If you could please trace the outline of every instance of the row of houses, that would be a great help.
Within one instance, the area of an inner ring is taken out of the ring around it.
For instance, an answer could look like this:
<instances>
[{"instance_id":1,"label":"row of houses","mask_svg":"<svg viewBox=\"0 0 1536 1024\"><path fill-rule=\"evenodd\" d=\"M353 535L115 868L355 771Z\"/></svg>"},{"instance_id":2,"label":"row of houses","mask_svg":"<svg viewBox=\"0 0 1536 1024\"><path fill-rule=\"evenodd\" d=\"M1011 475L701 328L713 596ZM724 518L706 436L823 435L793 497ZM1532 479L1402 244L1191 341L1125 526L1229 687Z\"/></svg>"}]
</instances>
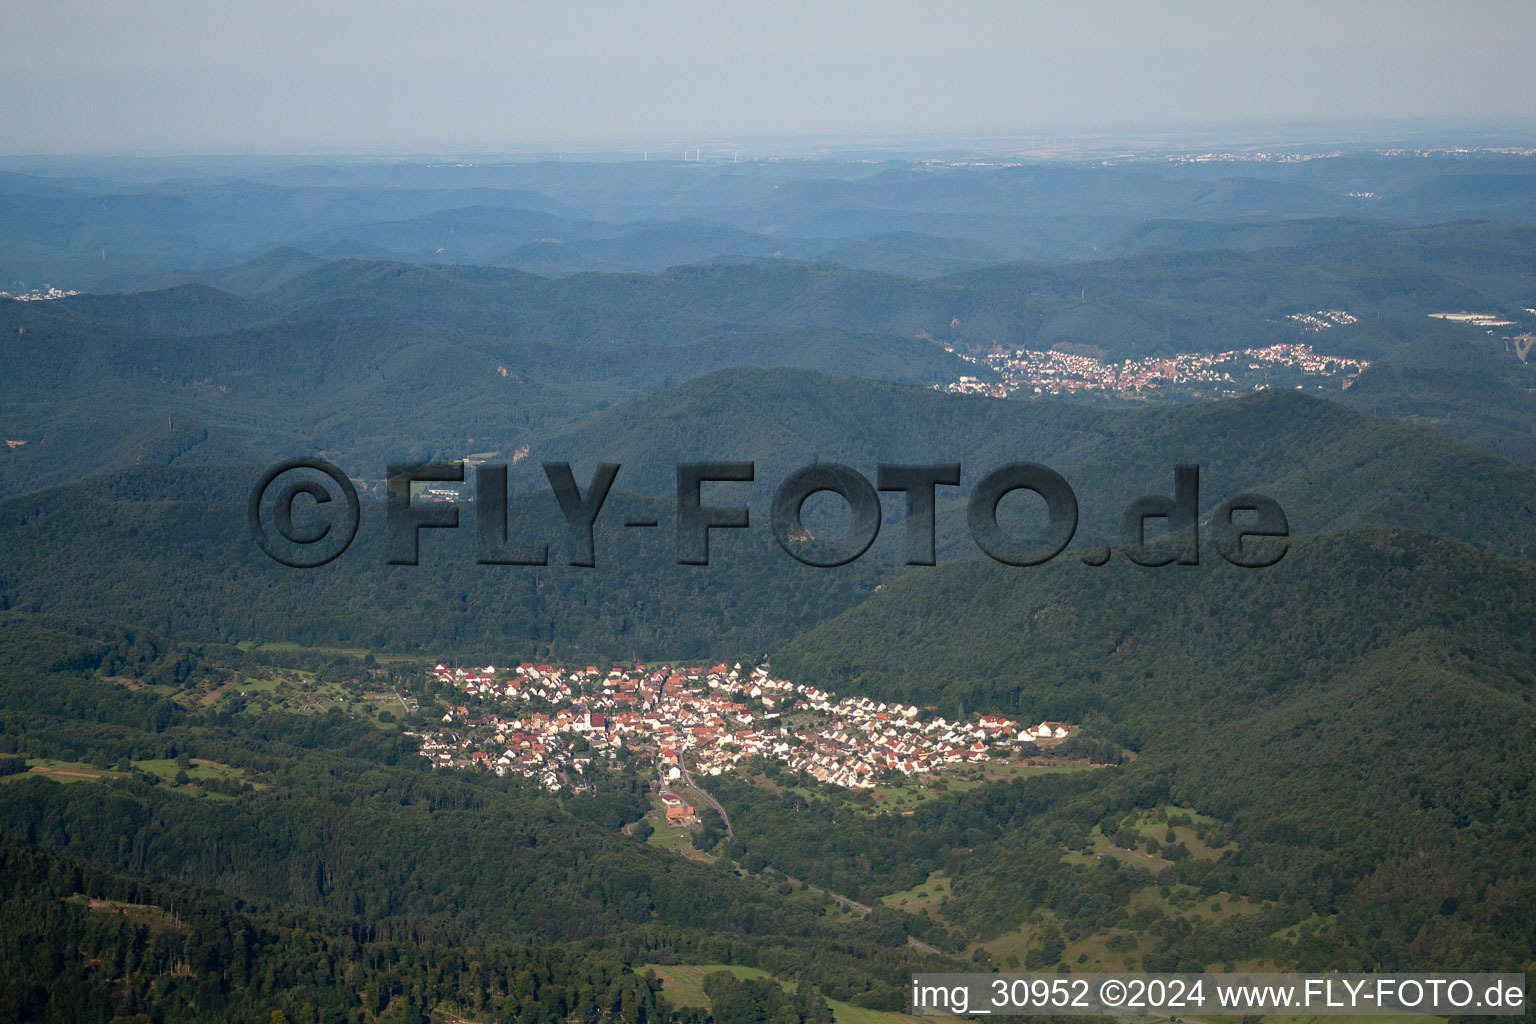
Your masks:
<instances>
[{"instance_id":1,"label":"row of houses","mask_svg":"<svg viewBox=\"0 0 1536 1024\"><path fill-rule=\"evenodd\" d=\"M990 377L960 376L955 382L934 387L952 393L1006 397L1017 391L1054 395L1091 391L1138 393L1159 388L1196 386L1237 393L1251 383L1251 372L1273 367L1288 369L1301 375L1341 378L1346 388L1370 364L1366 361L1316 352L1305 343L1278 343L1269 346L1215 353L1190 352L1173 355L1105 362L1093 356L1056 350L998 349L981 356L953 352L961 358L994 371ZM1357 322L1354 316L1343 310L1325 310L1312 314L1296 314L1289 318L1311 331Z\"/></svg>"},{"instance_id":2,"label":"row of houses","mask_svg":"<svg viewBox=\"0 0 1536 1024\"><path fill-rule=\"evenodd\" d=\"M621 749L657 766L664 778L679 778L684 758L701 775L719 775L755 758L767 758L822 781L852 788L872 787L893 774L917 776L962 763L979 763L1017 753L1021 744L1056 743L1071 735L1072 725L1054 720L1028 726L995 714L964 721L946 719L929 708L857 697L839 698L829 691L773 677L767 664L743 670L742 664L686 667L570 667L525 663L510 669L436 666L432 673L439 682L477 700L450 708L433 734L422 737L422 753L441 766L482 769L534 778L548 789L582 788L594 763L615 759Z\"/></svg>"}]
</instances>

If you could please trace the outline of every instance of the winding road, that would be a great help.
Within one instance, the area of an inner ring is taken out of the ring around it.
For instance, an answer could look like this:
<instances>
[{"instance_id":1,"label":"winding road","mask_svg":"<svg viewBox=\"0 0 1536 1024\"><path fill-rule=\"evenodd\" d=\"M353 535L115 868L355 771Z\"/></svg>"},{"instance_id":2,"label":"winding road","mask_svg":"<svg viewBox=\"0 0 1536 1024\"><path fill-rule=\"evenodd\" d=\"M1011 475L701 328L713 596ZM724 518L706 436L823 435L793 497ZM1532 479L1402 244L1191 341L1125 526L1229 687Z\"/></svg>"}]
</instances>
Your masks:
<instances>
[{"instance_id":1,"label":"winding road","mask_svg":"<svg viewBox=\"0 0 1536 1024\"><path fill-rule=\"evenodd\" d=\"M700 795L706 803L719 813L725 828L726 838L734 838L730 820L724 808L706 791L693 781L686 765L679 759L679 765L682 781Z\"/></svg>"}]
</instances>

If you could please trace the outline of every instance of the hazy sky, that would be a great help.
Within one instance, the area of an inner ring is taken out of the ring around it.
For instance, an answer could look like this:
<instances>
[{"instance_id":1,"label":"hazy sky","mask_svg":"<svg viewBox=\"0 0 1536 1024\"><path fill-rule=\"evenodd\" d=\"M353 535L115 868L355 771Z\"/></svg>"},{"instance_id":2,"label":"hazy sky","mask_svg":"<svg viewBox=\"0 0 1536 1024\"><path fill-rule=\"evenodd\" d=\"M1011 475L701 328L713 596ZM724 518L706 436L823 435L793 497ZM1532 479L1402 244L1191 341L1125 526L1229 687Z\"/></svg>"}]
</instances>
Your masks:
<instances>
[{"instance_id":1,"label":"hazy sky","mask_svg":"<svg viewBox=\"0 0 1536 1024\"><path fill-rule=\"evenodd\" d=\"M0 0L0 153L500 150L613 141L656 148L701 137L947 132L1016 133L1062 126L1174 125L1237 121L1468 117L1536 120L1536 3L1356 0L1194 3L1116 2L790 2L549 0L543 3L217 0Z\"/></svg>"}]
</instances>

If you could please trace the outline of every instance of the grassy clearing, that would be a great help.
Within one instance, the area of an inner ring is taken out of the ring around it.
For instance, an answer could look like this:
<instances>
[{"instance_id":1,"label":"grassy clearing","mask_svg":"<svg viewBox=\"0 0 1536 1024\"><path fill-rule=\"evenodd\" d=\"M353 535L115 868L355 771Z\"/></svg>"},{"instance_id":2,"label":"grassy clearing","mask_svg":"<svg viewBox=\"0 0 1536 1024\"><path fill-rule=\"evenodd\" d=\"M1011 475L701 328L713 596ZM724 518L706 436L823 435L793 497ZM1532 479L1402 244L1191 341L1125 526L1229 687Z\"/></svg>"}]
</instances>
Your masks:
<instances>
[{"instance_id":1,"label":"grassy clearing","mask_svg":"<svg viewBox=\"0 0 1536 1024\"><path fill-rule=\"evenodd\" d=\"M402 703L400 697L391 690L377 688L367 680L321 680L306 671L276 670L272 674L225 683L204 694L193 694L192 698L203 709L238 695L254 710L272 710L298 714L325 714L335 710L368 721L379 729L392 730L399 728L398 722L416 705ZM396 721L380 721L381 712L388 712Z\"/></svg>"},{"instance_id":2,"label":"grassy clearing","mask_svg":"<svg viewBox=\"0 0 1536 1024\"><path fill-rule=\"evenodd\" d=\"M1046 933L1059 925L1054 915L1049 909L1036 912L1018 928L986 941L972 944L967 953L979 948L990 954L994 964L1001 968L1012 969L1015 963L1022 964L1025 954Z\"/></svg>"},{"instance_id":3,"label":"grassy clearing","mask_svg":"<svg viewBox=\"0 0 1536 1024\"><path fill-rule=\"evenodd\" d=\"M0 781L6 781L24 778L30 775L41 775L53 781L68 784L80 782L99 782L104 780L124 777L124 773L100 768L84 762L73 762L44 758L28 758L26 762L28 767L28 772L4 776Z\"/></svg>"},{"instance_id":4,"label":"grassy clearing","mask_svg":"<svg viewBox=\"0 0 1536 1024\"><path fill-rule=\"evenodd\" d=\"M777 793L794 793L809 801L824 799L842 799L870 814L893 813L908 813L923 804L993 783L1048 774L1089 770L1092 766L1086 761L1057 761L1036 758L1031 763L995 762L951 766L939 772L902 779L897 783L886 783L871 790L827 792L791 783L787 773L774 780L759 773L746 776L753 782Z\"/></svg>"},{"instance_id":5,"label":"grassy clearing","mask_svg":"<svg viewBox=\"0 0 1536 1024\"><path fill-rule=\"evenodd\" d=\"M1087 760L1042 759L1037 758L1020 761L990 762L981 768L985 781L997 781L1010 779L1016 777L1030 777L1043 774L1056 774L1089 770L1093 770L1093 765Z\"/></svg>"},{"instance_id":6,"label":"grassy clearing","mask_svg":"<svg viewBox=\"0 0 1536 1024\"><path fill-rule=\"evenodd\" d=\"M333 646L310 646L284 642L252 641L242 641L235 645L246 651L284 653L310 653L327 656L342 656L361 660L371 654L378 664L399 664L429 666L434 663L420 655L383 653L370 649Z\"/></svg>"},{"instance_id":7,"label":"grassy clearing","mask_svg":"<svg viewBox=\"0 0 1536 1024\"><path fill-rule=\"evenodd\" d=\"M133 769L157 777L171 788L188 795L206 799L229 800L232 796L207 791L201 784L217 780L247 781L244 770L204 759L192 759L187 772L188 783L178 785L175 781L178 771L176 761L168 759L154 759L130 762ZM33 776L41 776L62 784L130 778L130 772L103 768L83 762L73 762L44 758L27 758L28 772L0 777L0 782ZM266 788L271 784L251 783L256 788Z\"/></svg>"},{"instance_id":8,"label":"grassy clearing","mask_svg":"<svg viewBox=\"0 0 1536 1024\"><path fill-rule=\"evenodd\" d=\"M1192 886L1177 885L1167 888L1151 883L1134 893L1126 909L1132 918L1186 920L1199 929L1223 925L1236 919L1260 913L1263 905L1229 893L1203 894ZM1144 928L1135 925L1087 935L1067 943L1060 960L1076 971L1116 971L1140 969L1143 957L1153 951L1154 939ZM1036 913L1018 929L971 947L983 949L991 955L995 964L1004 969L1018 969L1030 949L1040 944L1051 931L1066 932L1048 910ZM1065 854L1063 859L1088 862L1100 855L1095 852ZM1238 965L1241 970L1278 970L1273 964L1255 963ZM1295 938L1296 929L1310 927L1305 921L1279 937ZM1319 922L1310 922L1311 927L1320 927ZM1145 859L1145 853L1131 855Z\"/></svg>"},{"instance_id":9,"label":"grassy clearing","mask_svg":"<svg viewBox=\"0 0 1536 1024\"><path fill-rule=\"evenodd\" d=\"M1283 928L1272 933L1271 937L1288 940L1294 940L1304 934L1314 934L1333 923L1334 918L1314 914L1309 917L1293 925Z\"/></svg>"},{"instance_id":10,"label":"grassy clearing","mask_svg":"<svg viewBox=\"0 0 1536 1024\"><path fill-rule=\"evenodd\" d=\"M674 1005L690 1007L709 1007L710 1001L703 989L703 980L706 975L719 971L727 971L741 979L763 979L771 976L759 968L720 964L686 965L667 965L647 964L635 969L640 974L653 970L662 982L663 991Z\"/></svg>"},{"instance_id":11,"label":"grassy clearing","mask_svg":"<svg viewBox=\"0 0 1536 1024\"><path fill-rule=\"evenodd\" d=\"M244 770L205 759L193 758L186 773L194 782L222 779L245 780ZM151 759L132 762L135 767L169 781L174 779L178 770L176 761L172 759Z\"/></svg>"},{"instance_id":12,"label":"grassy clearing","mask_svg":"<svg viewBox=\"0 0 1536 1024\"><path fill-rule=\"evenodd\" d=\"M929 875L925 881L909 889L887 895L880 898L879 902L884 905L901 909L909 913L917 914L926 909L932 917L940 917L939 904L952 893L950 879L944 871L936 870Z\"/></svg>"},{"instance_id":13,"label":"grassy clearing","mask_svg":"<svg viewBox=\"0 0 1536 1024\"><path fill-rule=\"evenodd\" d=\"M1121 929L1115 929L1108 932L1086 936L1076 942L1068 944L1062 955L1062 961L1072 966L1074 971L1113 971L1134 970L1140 963L1140 957L1150 950L1152 941ZM1029 950L1039 944L1057 923L1053 914L1044 910L1020 928L975 946L988 951L997 967L1006 970L1021 970ZM1037 969L1050 970L1054 965Z\"/></svg>"},{"instance_id":14,"label":"grassy clearing","mask_svg":"<svg viewBox=\"0 0 1536 1024\"><path fill-rule=\"evenodd\" d=\"M1048 774L1088 770L1092 766L1086 761L1052 761L1036 759L1032 762L988 762L984 764L955 766L934 774L903 780L901 785L883 785L872 791L872 798L875 809L880 812L900 812L912 809L924 803L993 783Z\"/></svg>"},{"instance_id":15,"label":"grassy clearing","mask_svg":"<svg viewBox=\"0 0 1536 1024\"><path fill-rule=\"evenodd\" d=\"M663 806L658 796L651 796L651 808L643 820L649 822L654 831L647 837L646 843L694 860L710 862L718 860L716 855L699 851L692 844L693 837L699 832L697 826L676 826L668 824Z\"/></svg>"},{"instance_id":16,"label":"grassy clearing","mask_svg":"<svg viewBox=\"0 0 1536 1024\"><path fill-rule=\"evenodd\" d=\"M1112 843L1096 825L1089 834L1090 844L1085 851L1065 851L1062 856L1063 862L1089 864L1103 857L1111 857L1125 865L1135 867L1155 873L1171 865L1173 862L1147 852L1144 848L1129 850Z\"/></svg>"},{"instance_id":17,"label":"grassy clearing","mask_svg":"<svg viewBox=\"0 0 1536 1024\"><path fill-rule=\"evenodd\" d=\"M827 1003L833 1012L835 1024L918 1024L924 1019L908 1014L874 1010L839 1001L828 999Z\"/></svg>"},{"instance_id":18,"label":"grassy clearing","mask_svg":"<svg viewBox=\"0 0 1536 1024\"><path fill-rule=\"evenodd\" d=\"M1158 886L1143 888L1132 897L1129 909L1133 912L1144 909L1155 910L1171 918L1185 917L1193 922L1223 922L1230 919L1254 914L1260 911L1261 905L1245 898L1223 892L1215 895L1203 895L1192 886L1171 886L1166 897Z\"/></svg>"},{"instance_id":19,"label":"grassy clearing","mask_svg":"<svg viewBox=\"0 0 1536 1024\"><path fill-rule=\"evenodd\" d=\"M1110 841L1096 825L1089 834L1090 846L1084 851L1065 851L1062 856L1063 863L1089 864L1102 857L1111 857L1125 865L1157 873L1174 862L1161 855L1163 848L1182 842L1194 860L1215 860L1228 850L1236 848L1230 843L1218 849L1197 837L1197 829L1217 827L1216 820L1182 808L1167 807L1140 813L1124 823L1121 827L1139 837L1135 848L1129 849ZM1143 840L1153 840L1158 844L1159 854L1148 853ZM1183 823L1182 815L1188 815L1195 821L1194 825ZM1170 824L1165 814L1180 820L1180 824ZM1170 831L1174 834L1172 842L1167 838Z\"/></svg>"},{"instance_id":20,"label":"grassy clearing","mask_svg":"<svg viewBox=\"0 0 1536 1024\"><path fill-rule=\"evenodd\" d=\"M1132 913L1154 913L1170 919L1184 918L1196 926L1219 925L1233 919L1258 913L1261 908L1259 904L1224 892L1211 896L1188 886L1172 886L1165 896L1159 886L1147 886L1133 896L1128 909ZM1063 955L1063 961L1082 971L1113 971L1138 969L1143 956L1150 952L1153 944L1150 938L1125 929L1114 929L1107 932L1090 935L1068 945ZM1274 965L1253 963L1244 965L1245 969L1270 970Z\"/></svg>"},{"instance_id":21,"label":"grassy clearing","mask_svg":"<svg viewBox=\"0 0 1536 1024\"><path fill-rule=\"evenodd\" d=\"M1123 826L1148 839L1153 839L1162 844L1183 843L1194 859L1216 860L1226 850L1236 848L1231 843L1218 850L1199 838L1198 833L1202 828L1214 828L1220 824L1217 820L1188 808L1172 805L1163 805L1133 816Z\"/></svg>"},{"instance_id":22,"label":"grassy clearing","mask_svg":"<svg viewBox=\"0 0 1536 1024\"><path fill-rule=\"evenodd\" d=\"M699 853L692 846L693 831L688 828L668 825L662 818L649 818L653 826L654 830L646 840L647 844L686 856Z\"/></svg>"},{"instance_id":23,"label":"grassy clearing","mask_svg":"<svg viewBox=\"0 0 1536 1024\"><path fill-rule=\"evenodd\" d=\"M192 758L186 773L190 783L179 788L190 790L200 795L215 799L233 799L225 794L208 792L199 784L217 780L248 782L257 790L270 788L271 783L250 781L244 769L201 758ZM167 782L173 783L179 771L176 761L169 759L150 759L132 762L134 768L157 776Z\"/></svg>"},{"instance_id":24,"label":"grassy clearing","mask_svg":"<svg viewBox=\"0 0 1536 1024\"><path fill-rule=\"evenodd\" d=\"M663 991L675 1006L706 1008L711 1004L703 989L703 977L717 971L727 971L740 979L773 979L788 990L793 983L775 978L759 968L724 964L682 965L647 964L634 969L639 973L654 971L662 983ZM832 1010L836 1024L917 1024L919 1018L910 1015L869 1009L829 999L828 1004Z\"/></svg>"},{"instance_id":25,"label":"grassy clearing","mask_svg":"<svg viewBox=\"0 0 1536 1024\"><path fill-rule=\"evenodd\" d=\"M64 901L86 907L89 911L106 916L122 917L132 924L144 926L153 930L185 930L185 925L168 910L155 906L91 898L81 894L63 897Z\"/></svg>"}]
</instances>

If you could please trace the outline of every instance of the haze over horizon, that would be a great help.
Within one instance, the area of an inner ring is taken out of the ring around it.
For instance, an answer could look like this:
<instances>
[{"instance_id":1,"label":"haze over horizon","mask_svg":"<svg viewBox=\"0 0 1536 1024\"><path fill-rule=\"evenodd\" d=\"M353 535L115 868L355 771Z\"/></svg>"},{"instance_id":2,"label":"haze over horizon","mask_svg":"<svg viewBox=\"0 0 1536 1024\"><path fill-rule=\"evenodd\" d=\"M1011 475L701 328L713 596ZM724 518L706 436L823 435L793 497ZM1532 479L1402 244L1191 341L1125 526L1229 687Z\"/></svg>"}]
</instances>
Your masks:
<instances>
[{"instance_id":1,"label":"haze over horizon","mask_svg":"<svg viewBox=\"0 0 1536 1024\"><path fill-rule=\"evenodd\" d=\"M0 87L10 100L0 117L0 154L507 151L611 146L668 152L710 137L1000 135L1106 126L1465 119L1522 126L1536 117L1536 68L1527 51L1536 34L1536 7L1508 1L1451 6L1370 0L1341 6L1309 2L1264 9L1208 3L1163 7L1104 0L1063 9L1032 4L794 3L747 9L683 0L644 5L599 1L558 8L467 2L445 4L279 3L231 7L165 1L123 7L77 0L8 2L0 48Z\"/></svg>"}]
</instances>

